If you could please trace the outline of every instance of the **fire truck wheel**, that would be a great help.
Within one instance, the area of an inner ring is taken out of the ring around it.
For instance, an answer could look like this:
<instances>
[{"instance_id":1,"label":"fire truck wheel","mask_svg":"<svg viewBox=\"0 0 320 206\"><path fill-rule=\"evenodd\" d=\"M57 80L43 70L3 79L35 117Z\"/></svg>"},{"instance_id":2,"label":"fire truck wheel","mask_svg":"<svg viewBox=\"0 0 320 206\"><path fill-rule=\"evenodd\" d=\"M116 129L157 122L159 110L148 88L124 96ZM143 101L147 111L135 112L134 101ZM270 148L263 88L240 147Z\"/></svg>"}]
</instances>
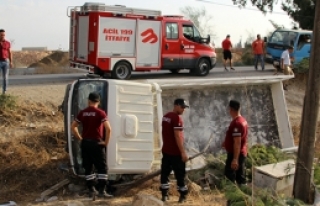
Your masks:
<instances>
[{"instance_id":1,"label":"fire truck wheel","mask_svg":"<svg viewBox=\"0 0 320 206\"><path fill-rule=\"evenodd\" d=\"M130 79L131 75L131 66L128 62L122 61L120 62L118 62L114 67L112 73L112 78L117 79L123 80Z\"/></svg>"},{"instance_id":2,"label":"fire truck wheel","mask_svg":"<svg viewBox=\"0 0 320 206\"><path fill-rule=\"evenodd\" d=\"M170 72L174 74L177 74L182 70L178 69L170 69Z\"/></svg>"},{"instance_id":3,"label":"fire truck wheel","mask_svg":"<svg viewBox=\"0 0 320 206\"><path fill-rule=\"evenodd\" d=\"M206 59L203 58L199 60L198 63L197 67L195 69L195 74L199 76L204 76L208 75L208 74L210 70L210 62Z\"/></svg>"}]
</instances>

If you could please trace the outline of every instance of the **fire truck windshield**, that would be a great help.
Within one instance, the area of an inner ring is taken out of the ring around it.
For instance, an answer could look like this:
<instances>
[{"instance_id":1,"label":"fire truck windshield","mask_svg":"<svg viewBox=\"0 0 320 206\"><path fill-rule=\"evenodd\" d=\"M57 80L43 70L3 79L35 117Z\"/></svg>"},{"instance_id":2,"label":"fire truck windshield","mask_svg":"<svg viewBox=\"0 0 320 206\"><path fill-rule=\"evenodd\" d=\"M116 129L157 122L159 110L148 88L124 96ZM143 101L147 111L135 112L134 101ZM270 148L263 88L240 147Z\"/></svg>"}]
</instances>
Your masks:
<instances>
[{"instance_id":1,"label":"fire truck windshield","mask_svg":"<svg viewBox=\"0 0 320 206\"><path fill-rule=\"evenodd\" d=\"M198 30L194 25L183 25L183 33L184 37L192 41L198 42L201 38L200 32Z\"/></svg>"}]
</instances>

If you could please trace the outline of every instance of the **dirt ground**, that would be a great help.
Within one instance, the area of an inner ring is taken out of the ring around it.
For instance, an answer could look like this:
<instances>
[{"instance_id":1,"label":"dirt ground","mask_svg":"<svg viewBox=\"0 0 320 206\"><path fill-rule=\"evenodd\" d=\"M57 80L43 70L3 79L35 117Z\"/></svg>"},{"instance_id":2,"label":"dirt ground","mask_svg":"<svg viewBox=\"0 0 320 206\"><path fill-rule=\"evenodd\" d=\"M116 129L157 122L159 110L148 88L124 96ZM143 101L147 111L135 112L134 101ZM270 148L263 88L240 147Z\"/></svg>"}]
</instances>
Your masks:
<instances>
[{"instance_id":1,"label":"dirt ground","mask_svg":"<svg viewBox=\"0 0 320 206\"><path fill-rule=\"evenodd\" d=\"M47 203L36 203L35 200L40 197L41 192L45 191L55 184L65 179L70 179L78 184L79 180L64 171L58 169L60 164L69 162L67 154L64 150L65 142L63 132L63 118L62 113L58 111L58 107L62 102L66 84L51 84L53 85L19 86L11 86L8 94L18 97L18 104L17 109L0 112L0 202L11 200L16 202L20 205L47 205L67 205L79 201L84 205L110 205L129 206L132 202L132 197L136 194L140 193L152 195L160 199L159 186L159 180L145 184L137 189L129 191L122 197L118 197L107 200L93 202L78 195L68 190L68 185L53 194L59 197L59 202ZM196 206L200 205L207 206L222 205L225 201L223 194L211 194L199 195L199 192L192 191L187 203L184 205ZM178 198L178 194L173 191L173 195L167 205L176 205Z\"/></svg>"},{"instance_id":2,"label":"dirt ground","mask_svg":"<svg viewBox=\"0 0 320 206\"><path fill-rule=\"evenodd\" d=\"M0 110L0 202L11 200L15 201L22 205L68 205L68 201L74 200L81 201L83 205L112 205L127 206L131 205L133 195L139 193L154 195L159 198L158 183L154 182L141 186L138 190L129 192L125 197L110 199L112 200L91 202L75 195L74 193L70 193L66 187L55 194L59 197L60 202L48 203L40 203L36 204L35 199L39 197L42 192L50 187L66 178L70 178L70 175L58 169L60 163L68 163L68 157L64 150L65 141L63 135L63 118L62 113L58 111L58 107L62 102L66 84L51 84L53 85L19 86L12 86L7 93L18 97L18 109L4 112ZM289 90L285 92L290 119L291 124L295 138L298 138L301 115L305 86L305 77L299 74L291 83ZM222 205L225 201L222 194L213 194L200 195L194 191L185 205L195 206L199 205L206 206ZM168 205L174 205L178 198L177 194L170 201ZM10 141L16 139L18 141Z\"/></svg>"}]
</instances>

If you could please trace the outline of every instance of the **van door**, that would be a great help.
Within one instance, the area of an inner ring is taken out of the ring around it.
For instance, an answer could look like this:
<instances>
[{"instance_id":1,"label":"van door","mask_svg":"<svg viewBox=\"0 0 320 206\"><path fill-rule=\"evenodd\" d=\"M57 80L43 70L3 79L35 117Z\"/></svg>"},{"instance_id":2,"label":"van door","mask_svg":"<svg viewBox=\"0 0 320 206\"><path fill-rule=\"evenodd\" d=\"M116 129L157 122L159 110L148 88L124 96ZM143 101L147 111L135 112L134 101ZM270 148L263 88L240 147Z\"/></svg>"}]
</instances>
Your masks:
<instances>
[{"instance_id":1,"label":"van door","mask_svg":"<svg viewBox=\"0 0 320 206\"><path fill-rule=\"evenodd\" d=\"M162 69L181 69L182 67L182 62L180 53L181 53L182 46L179 37L179 27L177 22L164 22L163 24L163 28L164 36L163 34L162 53Z\"/></svg>"},{"instance_id":2,"label":"van door","mask_svg":"<svg viewBox=\"0 0 320 206\"><path fill-rule=\"evenodd\" d=\"M294 62L295 64L298 63L305 58L309 58L310 56L311 44L311 40L312 38L311 33L303 33L299 35L297 42L295 46L294 55L295 60Z\"/></svg>"}]
</instances>

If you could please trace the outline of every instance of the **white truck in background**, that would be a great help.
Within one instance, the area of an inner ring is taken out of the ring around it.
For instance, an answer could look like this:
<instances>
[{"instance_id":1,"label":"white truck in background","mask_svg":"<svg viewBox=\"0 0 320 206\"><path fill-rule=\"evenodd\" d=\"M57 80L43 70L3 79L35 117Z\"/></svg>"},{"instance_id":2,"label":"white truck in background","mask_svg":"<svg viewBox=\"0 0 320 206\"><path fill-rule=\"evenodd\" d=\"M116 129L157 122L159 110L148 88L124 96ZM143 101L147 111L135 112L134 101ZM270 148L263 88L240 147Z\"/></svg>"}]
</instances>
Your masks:
<instances>
[{"instance_id":1,"label":"white truck in background","mask_svg":"<svg viewBox=\"0 0 320 206\"><path fill-rule=\"evenodd\" d=\"M162 140L161 133L161 122L163 114L172 110L173 100L178 97L182 97L188 101L190 108L186 110L183 116L185 124L185 135L186 147L189 152L202 150L206 145L210 137L214 136L214 141L210 143L209 152L216 154L222 152L220 146L230 121L227 107L229 99L238 99L242 105L241 113L246 117L249 124L249 146L259 143L273 145L283 149L290 149L294 147L294 142L281 81L291 77L283 76L265 76L259 77L208 79L189 79L182 81L178 79L161 80L157 79L151 80L142 80L138 82L118 80L87 78L80 79L67 86L63 106L65 125L65 132L67 139L71 166L76 175L83 175L82 160L80 151L79 142L71 133L70 125L79 111L87 107L87 98L89 93L95 91L101 95L101 107L108 115L112 130L112 135L107 150L107 160L109 179L118 181L122 177L130 177L137 174L144 174L160 166ZM190 163L189 168L199 167Z\"/></svg>"}]
</instances>

